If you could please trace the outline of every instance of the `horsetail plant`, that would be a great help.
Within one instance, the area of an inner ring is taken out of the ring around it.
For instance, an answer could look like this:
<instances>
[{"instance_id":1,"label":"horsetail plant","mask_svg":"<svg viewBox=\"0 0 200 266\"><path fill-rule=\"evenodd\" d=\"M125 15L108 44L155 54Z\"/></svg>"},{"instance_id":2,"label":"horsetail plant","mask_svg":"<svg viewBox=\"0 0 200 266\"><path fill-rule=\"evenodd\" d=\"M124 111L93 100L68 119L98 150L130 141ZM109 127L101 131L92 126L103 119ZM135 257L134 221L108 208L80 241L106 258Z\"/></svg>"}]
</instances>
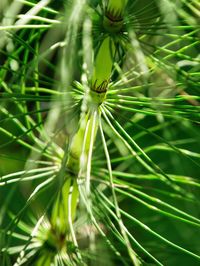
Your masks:
<instances>
[{"instance_id":1,"label":"horsetail plant","mask_svg":"<svg viewBox=\"0 0 200 266\"><path fill-rule=\"evenodd\" d=\"M1 203L0 264L4 266L34 265L38 266L67 265L178 265L199 265L200 256L199 243L200 222L198 209L199 185L199 99L198 90L200 86L199 73L200 67L199 48L200 44L199 15L199 5L197 0L189 1L182 0L176 1L164 0L160 1L96 0L50 1L46 0L34 1L13 0L3 2L0 12L2 18L0 28L0 47L1 51L0 86L1 99L0 112L0 175Z\"/></svg>"}]
</instances>

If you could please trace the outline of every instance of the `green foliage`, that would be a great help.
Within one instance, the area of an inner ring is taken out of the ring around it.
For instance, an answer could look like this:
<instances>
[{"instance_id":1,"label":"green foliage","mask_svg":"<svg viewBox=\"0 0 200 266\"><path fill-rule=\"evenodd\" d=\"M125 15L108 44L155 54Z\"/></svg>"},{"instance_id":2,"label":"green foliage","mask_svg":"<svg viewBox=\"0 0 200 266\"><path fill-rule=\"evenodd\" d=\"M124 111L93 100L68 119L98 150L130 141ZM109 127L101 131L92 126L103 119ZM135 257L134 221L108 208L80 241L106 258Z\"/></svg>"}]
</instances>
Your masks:
<instances>
[{"instance_id":1,"label":"green foliage","mask_svg":"<svg viewBox=\"0 0 200 266\"><path fill-rule=\"evenodd\" d=\"M75 0L56 1L44 0L37 1L33 0L3 0L0 7L1 20L0 29L0 196L1 203L0 212L0 266L34 265L38 266L67 265L165 265L169 266L182 265L199 265L200 257L199 243L200 229L199 198L200 194L199 172L200 164L200 137L199 131L200 119L200 55L199 1L145 0L138 1L114 0L85 1Z\"/></svg>"}]
</instances>

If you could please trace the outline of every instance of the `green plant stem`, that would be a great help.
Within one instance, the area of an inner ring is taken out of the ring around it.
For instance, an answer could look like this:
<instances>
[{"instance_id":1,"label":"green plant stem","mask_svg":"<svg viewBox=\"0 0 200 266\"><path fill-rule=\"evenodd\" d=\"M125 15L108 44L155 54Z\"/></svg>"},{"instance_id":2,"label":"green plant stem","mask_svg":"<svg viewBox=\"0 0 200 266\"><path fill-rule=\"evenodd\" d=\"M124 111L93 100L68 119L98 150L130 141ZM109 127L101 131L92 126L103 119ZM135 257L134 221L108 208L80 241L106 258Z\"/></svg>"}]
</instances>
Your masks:
<instances>
[{"instance_id":1,"label":"green plant stem","mask_svg":"<svg viewBox=\"0 0 200 266\"><path fill-rule=\"evenodd\" d=\"M86 193L90 194L90 175L92 151L97 132L99 126L97 116L100 111L99 107L105 99L108 85L110 81L115 60L116 50L115 38L107 33L100 45L95 58L93 71L91 79L91 85L89 94L85 93L85 102L83 101L86 105L86 111L81 113L78 130L73 137L70 144L68 158L66 165L67 173L67 178L58 196L55 204L53 208L51 222L56 234L60 233L60 240L64 236L66 237L70 233L75 246L77 246L77 244L73 228L73 222L75 218L79 195L78 186L78 179L83 176L85 176L86 189ZM120 16L120 21L115 22L114 32L121 27L121 20L123 23L122 15L127 2L126 0L119 0L115 1L109 0L106 12L109 12L109 16L116 17L117 20ZM108 23L104 19L104 26L109 32L110 22L110 18L108 18Z\"/></svg>"},{"instance_id":2,"label":"green plant stem","mask_svg":"<svg viewBox=\"0 0 200 266\"><path fill-rule=\"evenodd\" d=\"M60 236L62 237L70 232L73 234L73 229L72 224L75 218L78 199L79 197L78 185L77 182L80 170L82 170L84 173L86 169L80 169L85 166L81 164L81 159L84 155L84 161L86 161L92 144L93 148L93 143L95 139L98 126L97 120L94 120L94 113L88 112L82 116L79 127L76 133L72 139L71 144L69 148L69 154L67 164L66 163L67 175L66 180L58 196L55 204L53 208L51 220L52 226L55 230L55 232L59 232ZM93 140L91 144L91 138ZM74 237L74 242L76 242Z\"/></svg>"},{"instance_id":3,"label":"green plant stem","mask_svg":"<svg viewBox=\"0 0 200 266\"><path fill-rule=\"evenodd\" d=\"M107 10L109 10L116 14L121 14L123 13L125 8L128 1L129 0L108 0Z\"/></svg>"},{"instance_id":4,"label":"green plant stem","mask_svg":"<svg viewBox=\"0 0 200 266\"><path fill-rule=\"evenodd\" d=\"M94 65L94 69L92 79L91 89L99 93L102 93L107 91L107 87L110 80L113 66L115 51L116 53L116 48L113 39L109 36L107 36L102 42L97 54L96 59Z\"/></svg>"}]
</instances>

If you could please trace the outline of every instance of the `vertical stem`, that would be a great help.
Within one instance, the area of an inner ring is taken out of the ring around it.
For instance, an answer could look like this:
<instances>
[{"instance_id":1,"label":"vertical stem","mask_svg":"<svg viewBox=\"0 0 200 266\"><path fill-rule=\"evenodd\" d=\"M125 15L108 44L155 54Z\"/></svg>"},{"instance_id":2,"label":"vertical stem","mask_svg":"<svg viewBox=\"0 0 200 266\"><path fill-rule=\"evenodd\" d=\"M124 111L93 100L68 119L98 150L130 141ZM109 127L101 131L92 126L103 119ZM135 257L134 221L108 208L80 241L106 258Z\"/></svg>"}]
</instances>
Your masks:
<instances>
[{"instance_id":1,"label":"vertical stem","mask_svg":"<svg viewBox=\"0 0 200 266\"><path fill-rule=\"evenodd\" d=\"M68 160L66 166L68 173L67 179L63 187L58 196L52 212L52 226L55 227L55 230L66 236L70 232L73 241L76 247L77 244L73 228L73 221L75 216L79 194L77 184L77 180L82 171L85 175L86 189L87 196L90 194L90 175L91 167L92 151L98 127L99 127L97 116L99 111L99 107L104 100L111 77L114 63L116 59L116 54L117 50L115 38L118 38L117 33L121 30L123 23L123 14L128 0L108 0L103 20L103 26L107 33L100 45L95 57L93 67L92 75L90 81L90 90L89 97L85 97L86 101L86 112L81 114L78 130L73 137L69 149ZM87 166L83 165L87 162Z\"/></svg>"},{"instance_id":2,"label":"vertical stem","mask_svg":"<svg viewBox=\"0 0 200 266\"><path fill-rule=\"evenodd\" d=\"M123 13L125 8L128 1L129 0L108 0L107 6L107 10L110 12L112 12L113 16L115 13L116 17L118 14L118 16L122 16Z\"/></svg>"},{"instance_id":3,"label":"vertical stem","mask_svg":"<svg viewBox=\"0 0 200 266\"><path fill-rule=\"evenodd\" d=\"M108 36L102 42L97 54L94 65L94 69L92 79L92 84L91 89L96 92L101 93L106 92L108 84L110 80L113 66L114 57L116 50L115 45L113 39L109 36Z\"/></svg>"},{"instance_id":4,"label":"vertical stem","mask_svg":"<svg viewBox=\"0 0 200 266\"><path fill-rule=\"evenodd\" d=\"M95 112L91 113L88 112L81 117L80 125L78 130L72 139L71 144L69 150L69 154L67 163L66 167L68 171L68 175L66 180L58 196L52 212L51 222L53 227L58 232L63 235L68 234L70 230L74 241L75 241L72 224L75 217L77 205L79 194L78 188L77 181L78 176L81 165L81 156L83 152L86 158L91 156L93 144L95 139L98 125L97 122ZM83 143L85 143L84 146L84 151L83 148Z\"/></svg>"},{"instance_id":5,"label":"vertical stem","mask_svg":"<svg viewBox=\"0 0 200 266\"><path fill-rule=\"evenodd\" d=\"M71 183L71 179L69 176L66 181L58 195L55 203L53 207L51 219L51 223L54 230L59 234L66 234L66 233L68 230L68 215L67 217L68 211L68 207L67 198L69 194Z\"/></svg>"},{"instance_id":6,"label":"vertical stem","mask_svg":"<svg viewBox=\"0 0 200 266\"><path fill-rule=\"evenodd\" d=\"M119 33L123 25L123 21L124 13L128 0L108 0L107 3L105 10L105 13L103 21L103 25L106 30L111 33L115 33L115 35L116 37L118 32Z\"/></svg>"}]
</instances>

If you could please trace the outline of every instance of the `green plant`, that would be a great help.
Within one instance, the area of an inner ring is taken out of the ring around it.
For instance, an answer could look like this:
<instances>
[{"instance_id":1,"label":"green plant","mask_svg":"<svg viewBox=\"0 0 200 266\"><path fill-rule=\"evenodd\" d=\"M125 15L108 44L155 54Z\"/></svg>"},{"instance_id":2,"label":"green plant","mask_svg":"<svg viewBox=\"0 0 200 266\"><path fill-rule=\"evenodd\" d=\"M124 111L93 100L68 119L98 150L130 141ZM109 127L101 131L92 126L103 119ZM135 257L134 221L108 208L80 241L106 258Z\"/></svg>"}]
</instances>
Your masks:
<instances>
[{"instance_id":1,"label":"green plant","mask_svg":"<svg viewBox=\"0 0 200 266\"><path fill-rule=\"evenodd\" d=\"M120 0L82 1L19 0L15 1L4 1L0 11L3 15L0 28L1 67L0 72L1 95L0 116L0 169L1 203L1 265L34 265L38 266L69 265L198 265L200 259L199 242L199 168L200 164L199 143L199 97L198 92L200 85L199 30L199 4L197 0L162 1L148 0L136 1Z\"/></svg>"}]
</instances>

